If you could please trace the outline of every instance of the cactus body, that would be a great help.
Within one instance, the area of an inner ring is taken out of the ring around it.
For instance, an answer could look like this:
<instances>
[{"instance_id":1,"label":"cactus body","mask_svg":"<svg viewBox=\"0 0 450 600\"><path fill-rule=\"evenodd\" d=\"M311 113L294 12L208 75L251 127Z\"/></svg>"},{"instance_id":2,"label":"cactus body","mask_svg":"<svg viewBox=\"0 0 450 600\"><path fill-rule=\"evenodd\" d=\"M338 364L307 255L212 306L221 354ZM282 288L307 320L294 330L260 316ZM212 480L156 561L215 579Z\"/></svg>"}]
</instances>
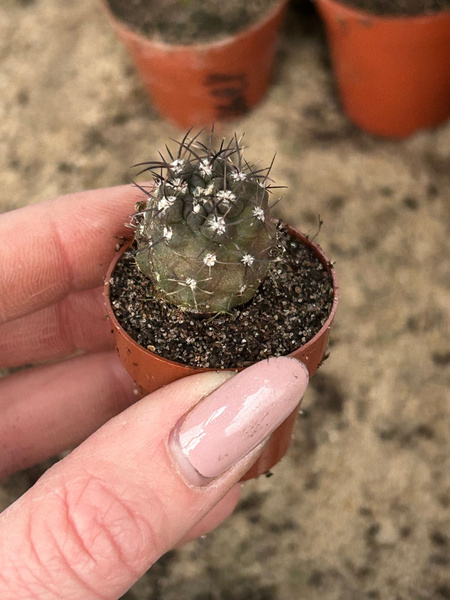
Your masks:
<instances>
[{"instance_id":1,"label":"cactus body","mask_svg":"<svg viewBox=\"0 0 450 600\"><path fill-rule=\"evenodd\" d=\"M236 139L226 145L222 144L218 151L199 142L197 136L188 141L187 137L180 143L177 155L160 161L146 163L144 171L151 171L155 180L155 188L148 194L148 199L138 205L135 217L137 249L136 262L141 271L150 278L161 296L187 310L199 313L216 313L226 311L251 299L268 270L276 240L276 229L270 214L269 203L268 169L256 171L243 159L241 147Z\"/></svg>"}]
</instances>

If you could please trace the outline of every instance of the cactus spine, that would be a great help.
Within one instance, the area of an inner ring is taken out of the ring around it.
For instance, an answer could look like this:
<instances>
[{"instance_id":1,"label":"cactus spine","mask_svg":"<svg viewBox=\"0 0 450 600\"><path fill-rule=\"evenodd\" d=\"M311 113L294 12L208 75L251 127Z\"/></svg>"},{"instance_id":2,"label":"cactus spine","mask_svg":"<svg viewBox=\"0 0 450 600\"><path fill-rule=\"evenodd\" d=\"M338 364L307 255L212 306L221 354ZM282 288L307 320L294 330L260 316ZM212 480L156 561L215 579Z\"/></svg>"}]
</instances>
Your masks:
<instances>
[{"instance_id":1,"label":"cactus spine","mask_svg":"<svg viewBox=\"0 0 450 600\"><path fill-rule=\"evenodd\" d=\"M223 141L218 150L199 141L198 134L190 139L187 133L174 156L167 148L169 158L136 165L153 174L155 185L151 191L144 190L149 198L137 205L134 220L136 228L135 237L137 244L136 262L140 270L151 279L158 293L169 302L189 311L208 314L224 312L251 299L268 271L277 237L268 202L270 188L269 179L270 168L255 170L243 159L243 149L236 137L227 144Z\"/></svg>"}]
</instances>

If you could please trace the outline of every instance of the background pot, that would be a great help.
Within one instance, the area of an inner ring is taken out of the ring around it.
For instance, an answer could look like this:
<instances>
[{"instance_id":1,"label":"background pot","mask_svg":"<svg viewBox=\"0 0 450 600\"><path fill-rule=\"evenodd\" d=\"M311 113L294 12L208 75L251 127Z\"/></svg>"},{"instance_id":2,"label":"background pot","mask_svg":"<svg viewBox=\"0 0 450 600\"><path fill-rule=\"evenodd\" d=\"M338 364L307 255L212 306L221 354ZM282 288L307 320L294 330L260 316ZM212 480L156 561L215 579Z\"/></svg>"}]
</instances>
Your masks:
<instances>
[{"instance_id":1,"label":"background pot","mask_svg":"<svg viewBox=\"0 0 450 600\"><path fill-rule=\"evenodd\" d=\"M209 368L196 368L188 366L160 357L137 343L127 334L117 320L110 304L110 280L115 267L119 259L131 244L127 244L121 249L110 266L105 279L104 292L108 317L111 323L118 354L125 368L137 384L143 395L150 393L176 380L194 374L214 370ZM332 309L327 320L318 333L308 342L296 350L292 354L307 366L310 377L316 372L323 360L327 351L331 325L334 319L338 301L338 286L334 270L321 248L296 229L289 227L289 234L300 239L303 244L311 248L330 274L332 278L334 292ZM298 412L298 408L273 432L260 457L243 478L243 480L253 478L270 470L284 455L289 447Z\"/></svg>"},{"instance_id":2,"label":"background pot","mask_svg":"<svg viewBox=\"0 0 450 600\"><path fill-rule=\"evenodd\" d=\"M375 15L346 6L334 0L315 0L325 23L340 95L345 112L360 127L372 133L393 138L405 137L420 129L435 126L450 117L450 12L441 12L424 16L403 16Z\"/></svg>"},{"instance_id":3,"label":"background pot","mask_svg":"<svg viewBox=\"0 0 450 600\"><path fill-rule=\"evenodd\" d=\"M238 117L257 104L262 98L269 83L278 32L289 0L280 0L270 12L259 22L236 34L216 42L191 45L174 45L153 41L132 30L113 16L104 0L106 7L114 28L131 55L155 106L162 116L184 130L194 126L209 126L213 123Z\"/></svg>"}]
</instances>

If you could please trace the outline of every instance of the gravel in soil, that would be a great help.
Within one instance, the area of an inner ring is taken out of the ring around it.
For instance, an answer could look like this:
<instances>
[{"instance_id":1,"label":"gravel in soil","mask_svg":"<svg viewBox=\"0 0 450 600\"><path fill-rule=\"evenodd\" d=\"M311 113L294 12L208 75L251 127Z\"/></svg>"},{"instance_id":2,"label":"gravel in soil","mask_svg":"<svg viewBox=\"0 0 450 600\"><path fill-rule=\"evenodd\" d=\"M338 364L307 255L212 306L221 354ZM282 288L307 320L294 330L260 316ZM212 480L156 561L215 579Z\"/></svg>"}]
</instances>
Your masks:
<instances>
[{"instance_id":1,"label":"gravel in soil","mask_svg":"<svg viewBox=\"0 0 450 600\"><path fill-rule=\"evenodd\" d=\"M250 0L246 2L239 0L227 0L227 2L217 2L213 0L154 0L150 3L146 0L107 0L108 5L115 16L130 27L139 31L147 37L177 44L191 44L219 39L239 31L256 22L280 0Z\"/></svg>"},{"instance_id":2,"label":"gravel in soil","mask_svg":"<svg viewBox=\"0 0 450 600\"><path fill-rule=\"evenodd\" d=\"M450 0L378 0L375 2L372 0L341 0L343 4L364 10L370 13L382 15L412 15L427 14L442 11L450 11Z\"/></svg>"},{"instance_id":3,"label":"gravel in soil","mask_svg":"<svg viewBox=\"0 0 450 600\"><path fill-rule=\"evenodd\" d=\"M116 317L127 333L141 345L165 358L196 367L225 368L241 368L271 356L287 355L310 340L320 329L326 321L331 311L333 302L333 287L330 272L309 248L282 230L280 240L285 249L282 260L275 262L254 298L243 306L234 308L230 313L219 314L212 317L200 317L179 309L156 297L152 282L140 272L135 263L133 250L127 250L119 261L111 277L110 298Z\"/></svg>"}]
</instances>

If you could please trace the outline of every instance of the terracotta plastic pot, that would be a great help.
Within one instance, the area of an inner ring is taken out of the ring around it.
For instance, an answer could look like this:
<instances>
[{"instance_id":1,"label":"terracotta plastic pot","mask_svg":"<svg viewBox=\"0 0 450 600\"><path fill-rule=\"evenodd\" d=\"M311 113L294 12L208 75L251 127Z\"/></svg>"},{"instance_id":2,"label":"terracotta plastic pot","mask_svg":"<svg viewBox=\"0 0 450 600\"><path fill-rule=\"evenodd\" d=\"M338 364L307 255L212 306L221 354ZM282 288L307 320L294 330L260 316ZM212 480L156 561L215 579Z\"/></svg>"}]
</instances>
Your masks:
<instances>
[{"instance_id":1,"label":"terracotta plastic pot","mask_svg":"<svg viewBox=\"0 0 450 600\"><path fill-rule=\"evenodd\" d=\"M216 42L191 45L174 45L153 41L132 30L113 16L104 0L114 28L131 55L155 106L163 117L184 130L194 126L209 126L213 123L235 118L246 112L261 100L269 84L278 33L286 8L288 0L279 0L272 10L259 22L236 34Z\"/></svg>"},{"instance_id":2,"label":"terracotta plastic pot","mask_svg":"<svg viewBox=\"0 0 450 600\"><path fill-rule=\"evenodd\" d=\"M143 395L150 393L176 380L194 374L214 370L209 368L195 368L162 358L137 343L127 334L119 323L112 309L109 299L110 278L119 259L131 244L127 244L119 252L110 266L105 279L104 292L108 317L111 324L118 354L124 366L139 387ZM289 227L290 235L299 238L303 244L310 247L326 268L332 278L334 292L332 309L327 320L318 333L308 342L296 350L292 354L307 366L310 377L316 372L323 360L327 351L331 325L333 321L337 307L338 299L338 286L334 270L327 258L320 247L294 228ZM243 480L252 478L269 471L284 455L289 447L298 412L298 408L272 434L262 453L257 461L244 477Z\"/></svg>"},{"instance_id":3,"label":"terracotta plastic pot","mask_svg":"<svg viewBox=\"0 0 450 600\"><path fill-rule=\"evenodd\" d=\"M344 5L335 0L315 0L325 23L340 95L345 112L361 128L375 134L393 138L403 138L420 129L435 126L450 117L450 12L441 12L424 16L384 16L375 15Z\"/></svg>"}]
</instances>

